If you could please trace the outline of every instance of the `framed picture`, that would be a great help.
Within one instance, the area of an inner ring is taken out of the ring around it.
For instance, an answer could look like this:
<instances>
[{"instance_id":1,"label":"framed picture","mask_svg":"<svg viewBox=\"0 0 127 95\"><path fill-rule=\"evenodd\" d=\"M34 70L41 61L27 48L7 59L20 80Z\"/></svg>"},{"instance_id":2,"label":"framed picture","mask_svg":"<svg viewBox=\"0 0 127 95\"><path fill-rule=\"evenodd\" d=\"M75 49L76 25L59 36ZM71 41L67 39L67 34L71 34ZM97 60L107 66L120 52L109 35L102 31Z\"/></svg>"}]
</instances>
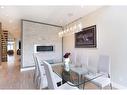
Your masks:
<instances>
[{"instance_id":1,"label":"framed picture","mask_svg":"<svg viewBox=\"0 0 127 95\"><path fill-rule=\"evenodd\" d=\"M92 25L94 26L87 27L82 29L82 31L75 33L75 47L78 48L96 48L96 25Z\"/></svg>"}]
</instances>

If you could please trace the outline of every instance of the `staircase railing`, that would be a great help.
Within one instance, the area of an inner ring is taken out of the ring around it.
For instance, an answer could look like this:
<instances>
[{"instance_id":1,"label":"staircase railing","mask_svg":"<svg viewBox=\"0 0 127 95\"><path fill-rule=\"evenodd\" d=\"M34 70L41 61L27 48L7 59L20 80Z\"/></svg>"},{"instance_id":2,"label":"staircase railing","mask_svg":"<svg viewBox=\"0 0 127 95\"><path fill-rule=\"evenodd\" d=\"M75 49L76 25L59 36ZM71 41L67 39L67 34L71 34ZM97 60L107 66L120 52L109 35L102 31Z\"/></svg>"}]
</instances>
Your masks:
<instances>
[{"instance_id":1,"label":"staircase railing","mask_svg":"<svg viewBox=\"0 0 127 95\"><path fill-rule=\"evenodd\" d=\"M6 34L5 36L3 32L1 32L1 56L2 62L7 61L7 39L5 38Z\"/></svg>"}]
</instances>

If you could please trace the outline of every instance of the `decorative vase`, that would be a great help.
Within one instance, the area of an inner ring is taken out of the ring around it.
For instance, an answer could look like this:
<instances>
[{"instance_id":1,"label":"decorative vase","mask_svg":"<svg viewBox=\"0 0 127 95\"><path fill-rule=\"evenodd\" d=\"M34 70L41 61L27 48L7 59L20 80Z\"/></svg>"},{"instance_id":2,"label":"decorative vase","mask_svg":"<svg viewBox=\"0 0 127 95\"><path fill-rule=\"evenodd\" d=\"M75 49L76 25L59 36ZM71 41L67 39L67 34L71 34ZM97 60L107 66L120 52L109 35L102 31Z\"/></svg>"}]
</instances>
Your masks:
<instances>
[{"instance_id":1,"label":"decorative vase","mask_svg":"<svg viewBox=\"0 0 127 95\"><path fill-rule=\"evenodd\" d=\"M67 70L67 73L70 69L70 65L69 62L70 64L70 59L69 58L65 58L64 63L64 68L66 72Z\"/></svg>"}]
</instances>

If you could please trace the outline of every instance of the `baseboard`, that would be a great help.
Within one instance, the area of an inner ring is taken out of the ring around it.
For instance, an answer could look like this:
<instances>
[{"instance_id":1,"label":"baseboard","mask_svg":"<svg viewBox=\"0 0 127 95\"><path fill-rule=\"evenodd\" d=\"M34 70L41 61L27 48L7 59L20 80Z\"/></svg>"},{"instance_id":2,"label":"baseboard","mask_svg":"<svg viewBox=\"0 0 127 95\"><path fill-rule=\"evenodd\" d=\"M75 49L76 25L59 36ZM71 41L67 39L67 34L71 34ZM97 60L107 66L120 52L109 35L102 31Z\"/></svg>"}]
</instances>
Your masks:
<instances>
[{"instance_id":1,"label":"baseboard","mask_svg":"<svg viewBox=\"0 0 127 95\"><path fill-rule=\"evenodd\" d=\"M117 89L122 90L123 89L127 89L127 87L124 86L114 82L112 82L112 86Z\"/></svg>"},{"instance_id":2,"label":"baseboard","mask_svg":"<svg viewBox=\"0 0 127 95\"><path fill-rule=\"evenodd\" d=\"M33 66L34 67L29 67L21 68L20 72L21 70L21 72L26 71L32 70L36 68Z\"/></svg>"},{"instance_id":3,"label":"baseboard","mask_svg":"<svg viewBox=\"0 0 127 95\"><path fill-rule=\"evenodd\" d=\"M20 69L21 72L31 70L35 69L35 66L29 66L25 67L21 67L21 71ZM60 62L60 63L51 64L52 66L64 64Z\"/></svg>"},{"instance_id":4,"label":"baseboard","mask_svg":"<svg viewBox=\"0 0 127 95\"><path fill-rule=\"evenodd\" d=\"M61 62L57 63L51 64L51 66L63 65L63 64L64 63Z\"/></svg>"}]
</instances>

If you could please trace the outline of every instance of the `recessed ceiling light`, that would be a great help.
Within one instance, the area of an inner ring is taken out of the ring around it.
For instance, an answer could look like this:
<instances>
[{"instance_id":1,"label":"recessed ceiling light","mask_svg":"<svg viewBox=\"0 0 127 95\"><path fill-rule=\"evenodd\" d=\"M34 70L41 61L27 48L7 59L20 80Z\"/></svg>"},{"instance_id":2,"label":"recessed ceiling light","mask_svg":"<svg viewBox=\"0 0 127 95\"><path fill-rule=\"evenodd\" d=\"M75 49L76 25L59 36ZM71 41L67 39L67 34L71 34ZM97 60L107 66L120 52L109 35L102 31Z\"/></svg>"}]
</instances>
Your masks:
<instances>
[{"instance_id":1,"label":"recessed ceiling light","mask_svg":"<svg viewBox=\"0 0 127 95\"><path fill-rule=\"evenodd\" d=\"M1 6L2 10L4 7L5 6Z\"/></svg>"}]
</instances>

